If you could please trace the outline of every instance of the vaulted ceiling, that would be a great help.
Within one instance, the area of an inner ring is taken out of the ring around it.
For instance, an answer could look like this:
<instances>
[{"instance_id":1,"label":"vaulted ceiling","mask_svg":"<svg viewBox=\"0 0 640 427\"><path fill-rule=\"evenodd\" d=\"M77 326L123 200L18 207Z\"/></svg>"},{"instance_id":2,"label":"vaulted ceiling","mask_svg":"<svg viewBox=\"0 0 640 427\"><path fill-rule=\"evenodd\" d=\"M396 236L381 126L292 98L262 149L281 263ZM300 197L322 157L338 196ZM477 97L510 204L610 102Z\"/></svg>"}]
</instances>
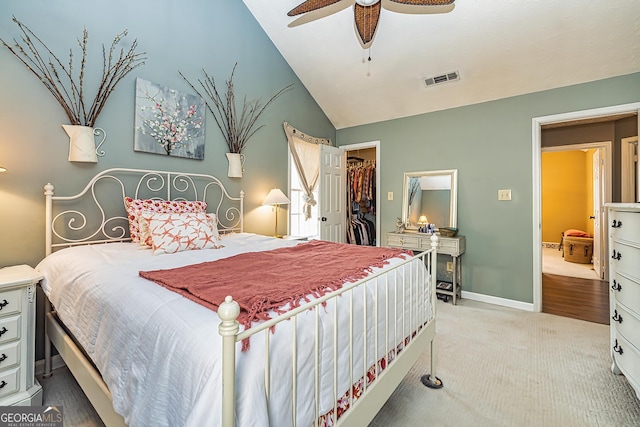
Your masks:
<instances>
[{"instance_id":1,"label":"vaulted ceiling","mask_svg":"<svg viewBox=\"0 0 640 427\"><path fill-rule=\"evenodd\" d=\"M369 49L363 49L354 24L354 0L342 0L330 7L306 14L298 18L286 14L304 0L243 0L263 29L337 129L430 112L611 77L640 71L640 0L456 0L453 9L445 13L436 5L426 14L400 13L389 6L389 0L383 0L376 33ZM427 86L423 79L458 71L459 80Z\"/></svg>"}]
</instances>

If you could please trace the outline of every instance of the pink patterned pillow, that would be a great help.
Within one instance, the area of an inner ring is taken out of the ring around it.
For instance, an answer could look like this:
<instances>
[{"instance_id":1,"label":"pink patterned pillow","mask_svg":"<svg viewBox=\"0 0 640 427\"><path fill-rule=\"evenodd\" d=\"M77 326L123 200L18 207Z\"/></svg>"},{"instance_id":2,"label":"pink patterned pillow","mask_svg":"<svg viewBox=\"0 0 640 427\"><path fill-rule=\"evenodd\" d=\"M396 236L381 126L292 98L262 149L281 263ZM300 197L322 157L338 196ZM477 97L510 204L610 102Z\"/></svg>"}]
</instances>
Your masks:
<instances>
[{"instance_id":1,"label":"pink patterned pillow","mask_svg":"<svg viewBox=\"0 0 640 427\"><path fill-rule=\"evenodd\" d=\"M162 213L206 212L207 203L203 201L172 201L149 199L134 199L130 197L125 197L124 202L129 221L130 235L133 242L140 242L140 234L138 217L141 211L148 211Z\"/></svg>"},{"instance_id":2,"label":"pink patterned pillow","mask_svg":"<svg viewBox=\"0 0 640 427\"><path fill-rule=\"evenodd\" d=\"M141 247L146 248L151 248L153 247L149 224L149 218L153 216L155 212L149 211L141 211L137 214L139 229L139 242ZM207 213L207 220L213 232L213 236L217 245L220 239L219 232L217 227L218 225L217 215L214 213Z\"/></svg>"},{"instance_id":3,"label":"pink patterned pillow","mask_svg":"<svg viewBox=\"0 0 640 427\"><path fill-rule=\"evenodd\" d=\"M142 215L148 222L153 254L172 253L189 250L206 249L218 248L219 247L215 238L214 230L211 226L210 219L206 213L151 213Z\"/></svg>"}]
</instances>

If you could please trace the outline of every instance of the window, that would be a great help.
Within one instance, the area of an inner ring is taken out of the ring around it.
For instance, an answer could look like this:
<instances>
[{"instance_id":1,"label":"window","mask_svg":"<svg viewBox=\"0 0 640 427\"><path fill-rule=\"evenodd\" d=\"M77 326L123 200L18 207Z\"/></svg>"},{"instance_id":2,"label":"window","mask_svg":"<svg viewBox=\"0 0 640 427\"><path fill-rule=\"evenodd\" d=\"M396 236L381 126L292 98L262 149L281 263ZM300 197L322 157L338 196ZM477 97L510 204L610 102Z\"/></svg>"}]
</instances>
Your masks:
<instances>
[{"instance_id":1,"label":"window","mask_svg":"<svg viewBox=\"0 0 640 427\"><path fill-rule=\"evenodd\" d=\"M319 238L318 215L318 205L312 206L310 218L306 220L303 212L304 198L303 200L304 190L297 169L289 150L289 169L290 183L289 187L290 191L289 197L291 201L289 208L289 220L290 228L289 235L299 237ZM317 185L314 194L314 200L318 200Z\"/></svg>"}]
</instances>

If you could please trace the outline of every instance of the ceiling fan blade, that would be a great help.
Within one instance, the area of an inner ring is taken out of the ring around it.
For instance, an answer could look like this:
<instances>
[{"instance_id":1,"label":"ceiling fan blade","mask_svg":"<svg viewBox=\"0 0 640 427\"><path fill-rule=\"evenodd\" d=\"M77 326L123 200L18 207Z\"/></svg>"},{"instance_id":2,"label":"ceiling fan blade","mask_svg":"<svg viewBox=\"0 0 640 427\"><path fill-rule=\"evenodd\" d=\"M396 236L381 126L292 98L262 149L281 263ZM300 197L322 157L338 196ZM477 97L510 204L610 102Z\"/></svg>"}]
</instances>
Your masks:
<instances>
[{"instance_id":1,"label":"ceiling fan blade","mask_svg":"<svg viewBox=\"0 0 640 427\"><path fill-rule=\"evenodd\" d=\"M353 0L338 0L338 1L326 7L312 11L301 16L289 23L287 26L291 28L317 20L328 16L341 11L345 9L351 5Z\"/></svg>"},{"instance_id":2,"label":"ceiling fan blade","mask_svg":"<svg viewBox=\"0 0 640 427\"><path fill-rule=\"evenodd\" d=\"M303 14L323 8L342 1L343 0L306 0L287 13L288 16L295 16Z\"/></svg>"},{"instance_id":3,"label":"ceiling fan blade","mask_svg":"<svg viewBox=\"0 0 640 427\"><path fill-rule=\"evenodd\" d=\"M363 6L358 3L354 3L354 14L356 29L362 43L363 47L367 47L373 39L376 30L380 15L381 7L381 2L378 2L370 6Z\"/></svg>"},{"instance_id":4,"label":"ceiling fan blade","mask_svg":"<svg viewBox=\"0 0 640 427\"><path fill-rule=\"evenodd\" d=\"M454 0L382 0L383 6L386 10L398 13L413 14L437 14L450 12L455 8Z\"/></svg>"}]
</instances>

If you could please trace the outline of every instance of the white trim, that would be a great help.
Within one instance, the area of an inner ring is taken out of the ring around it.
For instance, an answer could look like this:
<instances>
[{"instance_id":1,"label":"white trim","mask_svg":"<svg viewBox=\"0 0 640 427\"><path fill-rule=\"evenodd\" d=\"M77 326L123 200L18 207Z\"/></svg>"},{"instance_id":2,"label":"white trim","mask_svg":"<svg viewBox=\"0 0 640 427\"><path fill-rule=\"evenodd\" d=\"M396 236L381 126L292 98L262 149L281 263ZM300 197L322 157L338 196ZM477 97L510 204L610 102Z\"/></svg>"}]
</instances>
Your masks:
<instances>
[{"instance_id":1,"label":"white trim","mask_svg":"<svg viewBox=\"0 0 640 427\"><path fill-rule=\"evenodd\" d=\"M540 312L542 307L542 282L541 277L542 273L541 254L541 127L546 124L589 118L599 117L627 113L631 112L636 114L640 109L640 102L613 106L572 112L532 118L532 176L533 218L532 222L533 248L533 311Z\"/></svg>"},{"instance_id":2,"label":"white trim","mask_svg":"<svg viewBox=\"0 0 640 427\"><path fill-rule=\"evenodd\" d=\"M633 143L638 144L638 136L633 136L635 137L622 138L621 143L621 198L620 202L625 203L634 203L636 200L636 191L632 184L632 179L634 172L631 166L637 159L634 159L633 154L634 156Z\"/></svg>"},{"instance_id":3,"label":"white trim","mask_svg":"<svg viewBox=\"0 0 640 427\"><path fill-rule=\"evenodd\" d=\"M527 303L519 301L502 298L463 290L462 293L462 298L480 302L492 304L526 311L533 312L534 310L534 305L531 303Z\"/></svg>"},{"instance_id":4,"label":"white trim","mask_svg":"<svg viewBox=\"0 0 640 427\"><path fill-rule=\"evenodd\" d=\"M565 151L586 150L596 148L604 148L607 150L606 154L610 155L612 151L612 141L602 141L600 142L596 142L577 144L564 145L548 147L541 147L541 152L560 152ZM608 159L607 167L611 167L611 159Z\"/></svg>"},{"instance_id":5,"label":"white trim","mask_svg":"<svg viewBox=\"0 0 640 427\"><path fill-rule=\"evenodd\" d=\"M380 140L375 141L366 142L342 145L338 147L345 150L345 153L361 149L365 149L376 148L376 222L376 246L381 246L380 219L381 215L379 213L381 205L380 186L381 169L380 154Z\"/></svg>"}]
</instances>

